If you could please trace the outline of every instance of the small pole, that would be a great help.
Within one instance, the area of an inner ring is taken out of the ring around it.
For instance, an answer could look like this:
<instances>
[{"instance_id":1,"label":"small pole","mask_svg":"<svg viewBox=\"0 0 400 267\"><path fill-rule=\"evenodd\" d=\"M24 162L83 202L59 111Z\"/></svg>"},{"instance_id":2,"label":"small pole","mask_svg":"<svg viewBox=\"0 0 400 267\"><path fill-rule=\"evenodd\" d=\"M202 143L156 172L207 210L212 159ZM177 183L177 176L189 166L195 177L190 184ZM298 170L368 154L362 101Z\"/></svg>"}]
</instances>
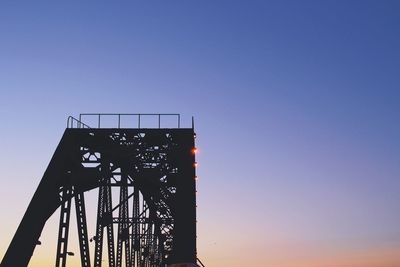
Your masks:
<instances>
[{"instance_id":1,"label":"small pole","mask_svg":"<svg viewBox=\"0 0 400 267\"><path fill-rule=\"evenodd\" d=\"M100 118L101 114L98 114L98 128L100 128Z\"/></svg>"},{"instance_id":2,"label":"small pole","mask_svg":"<svg viewBox=\"0 0 400 267\"><path fill-rule=\"evenodd\" d=\"M178 128L180 128L180 114L178 114Z\"/></svg>"},{"instance_id":3,"label":"small pole","mask_svg":"<svg viewBox=\"0 0 400 267\"><path fill-rule=\"evenodd\" d=\"M158 114L158 128L160 128L160 122L161 114Z\"/></svg>"},{"instance_id":4,"label":"small pole","mask_svg":"<svg viewBox=\"0 0 400 267\"><path fill-rule=\"evenodd\" d=\"M140 118L141 118L140 114L138 114L138 127L140 130Z\"/></svg>"},{"instance_id":5,"label":"small pole","mask_svg":"<svg viewBox=\"0 0 400 267\"><path fill-rule=\"evenodd\" d=\"M120 114L118 114L118 128L120 128Z\"/></svg>"}]
</instances>

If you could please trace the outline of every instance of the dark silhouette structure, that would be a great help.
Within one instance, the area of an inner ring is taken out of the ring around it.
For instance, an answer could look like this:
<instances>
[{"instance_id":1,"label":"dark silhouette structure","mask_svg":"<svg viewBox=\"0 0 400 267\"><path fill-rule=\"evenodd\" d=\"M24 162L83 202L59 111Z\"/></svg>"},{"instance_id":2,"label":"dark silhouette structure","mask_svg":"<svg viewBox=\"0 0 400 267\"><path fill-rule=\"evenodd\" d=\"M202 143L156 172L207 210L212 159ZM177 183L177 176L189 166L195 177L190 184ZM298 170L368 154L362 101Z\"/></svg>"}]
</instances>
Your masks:
<instances>
[{"instance_id":1,"label":"dark silhouette structure","mask_svg":"<svg viewBox=\"0 0 400 267\"><path fill-rule=\"evenodd\" d=\"M56 267L66 266L67 256L74 254L68 251L68 239L72 201L75 205L80 251L81 265L98 267L103 266L119 267L123 265L137 267L165 266L175 263L196 263L196 233L195 136L193 123L191 128L180 128L180 116L176 114L81 114L79 119L68 117L67 127L2 261L1 267L22 267L28 265L36 245L40 244L39 237L48 218L60 207L60 215L57 252L55 262ZM94 236L88 237L84 192L98 187L97 221ZM145 116L152 116L159 122L155 128L142 128L141 121ZM165 116L176 117L176 126L168 128L161 128L162 120ZM122 127L121 118L136 118L137 127ZM115 119L116 125L110 128L101 128L104 117ZM97 125L93 128L83 122L83 118L94 118ZM94 243L94 257L90 256L89 245ZM116 191L119 195L118 199L112 198Z\"/></svg>"}]
</instances>

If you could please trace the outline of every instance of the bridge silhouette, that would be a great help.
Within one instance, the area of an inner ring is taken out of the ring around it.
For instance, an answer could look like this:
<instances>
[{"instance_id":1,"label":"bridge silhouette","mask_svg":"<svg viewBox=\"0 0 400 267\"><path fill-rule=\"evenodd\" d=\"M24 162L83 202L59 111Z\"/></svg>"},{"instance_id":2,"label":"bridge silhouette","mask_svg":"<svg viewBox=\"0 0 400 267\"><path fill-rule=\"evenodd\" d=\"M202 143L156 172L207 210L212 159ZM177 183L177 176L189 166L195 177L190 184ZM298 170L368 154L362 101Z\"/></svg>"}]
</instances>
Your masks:
<instances>
[{"instance_id":1,"label":"bridge silhouette","mask_svg":"<svg viewBox=\"0 0 400 267\"><path fill-rule=\"evenodd\" d=\"M1 263L1 267L20 267L28 265L36 246L40 244L39 238L46 222L55 211L60 207L60 216L55 263L56 267L67 267L67 257L74 254L68 251L71 207L73 202L75 207L81 266L86 267L92 266L97 267L103 266L118 267L125 266L140 267L173 266L180 263L195 267L197 262L202 265L197 257L196 242L196 186L195 135L193 118L191 128L180 128L180 114L80 114L79 118L68 117L66 129L43 176ZM88 236L85 200L85 192L98 188L98 200L95 236ZM155 126L144 125L143 119L151 117L155 122ZM174 124L166 126L162 125L165 117L171 123L171 117ZM89 241L94 242L94 252L90 253ZM113 192L119 194L119 199L113 199ZM110 122L110 118L114 125L105 125L105 121Z\"/></svg>"}]
</instances>

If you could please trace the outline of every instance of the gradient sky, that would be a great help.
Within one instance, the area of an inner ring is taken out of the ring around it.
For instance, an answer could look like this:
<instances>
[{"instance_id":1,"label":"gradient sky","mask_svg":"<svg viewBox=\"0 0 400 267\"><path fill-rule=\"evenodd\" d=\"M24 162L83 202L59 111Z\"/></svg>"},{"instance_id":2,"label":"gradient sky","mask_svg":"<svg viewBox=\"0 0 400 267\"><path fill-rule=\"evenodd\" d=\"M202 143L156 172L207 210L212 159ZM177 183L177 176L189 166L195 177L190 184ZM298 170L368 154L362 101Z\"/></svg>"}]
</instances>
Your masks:
<instances>
[{"instance_id":1,"label":"gradient sky","mask_svg":"<svg viewBox=\"0 0 400 267\"><path fill-rule=\"evenodd\" d=\"M400 266L400 10L400 1L336 0L328 1L237 1L233 0L203 1L20 1L2 0L0 5L0 110L2 117L0 136L0 207L1 213L0 254L2 258L65 128L67 116L87 112L144 113L182 113L184 126L190 127L191 115L195 116L199 164L198 175L198 254L207 267L233 266L278 267L396 267ZM54 265L58 212L47 224L41 238L43 244L35 252L29 267Z\"/></svg>"}]
</instances>

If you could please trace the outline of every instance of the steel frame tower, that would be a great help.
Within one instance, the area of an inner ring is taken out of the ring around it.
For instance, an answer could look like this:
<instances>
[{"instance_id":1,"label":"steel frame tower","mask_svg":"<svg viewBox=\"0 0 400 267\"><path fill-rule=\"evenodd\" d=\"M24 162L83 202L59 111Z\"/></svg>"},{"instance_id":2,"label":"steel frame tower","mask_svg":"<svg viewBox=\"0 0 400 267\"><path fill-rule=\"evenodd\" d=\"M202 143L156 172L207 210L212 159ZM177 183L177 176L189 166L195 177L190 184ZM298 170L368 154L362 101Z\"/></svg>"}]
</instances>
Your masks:
<instances>
[{"instance_id":1,"label":"steel frame tower","mask_svg":"<svg viewBox=\"0 0 400 267\"><path fill-rule=\"evenodd\" d=\"M31 257L45 223L50 216L60 207L60 217L56 261L55 267L67 267L69 225L72 201L75 203L81 263L85 267L101 267L104 259L103 246L106 241L108 266L113 267L131 266L136 267L153 267L176 263L196 263L196 227L195 142L194 127L190 128L180 128L180 116L176 114L81 114L78 120L69 116L66 130L37 189L1 263L1 267L27 266ZM84 192L98 187L97 221L95 228L95 235L89 239L87 225ZM155 116L158 120L158 128L142 128L141 120L144 116ZM161 128L161 120L165 116L177 116L177 127ZM111 116L118 119L117 126L109 128L101 128L103 116ZM138 118L138 127L121 127L121 119L125 116ZM81 121L84 116L95 116L99 124L93 129ZM94 241L94 256L91 262L89 247L89 240ZM119 200L112 199L112 190L119 190ZM114 234L114 224L118 231Z\"/></svg>"}]
</instances>

